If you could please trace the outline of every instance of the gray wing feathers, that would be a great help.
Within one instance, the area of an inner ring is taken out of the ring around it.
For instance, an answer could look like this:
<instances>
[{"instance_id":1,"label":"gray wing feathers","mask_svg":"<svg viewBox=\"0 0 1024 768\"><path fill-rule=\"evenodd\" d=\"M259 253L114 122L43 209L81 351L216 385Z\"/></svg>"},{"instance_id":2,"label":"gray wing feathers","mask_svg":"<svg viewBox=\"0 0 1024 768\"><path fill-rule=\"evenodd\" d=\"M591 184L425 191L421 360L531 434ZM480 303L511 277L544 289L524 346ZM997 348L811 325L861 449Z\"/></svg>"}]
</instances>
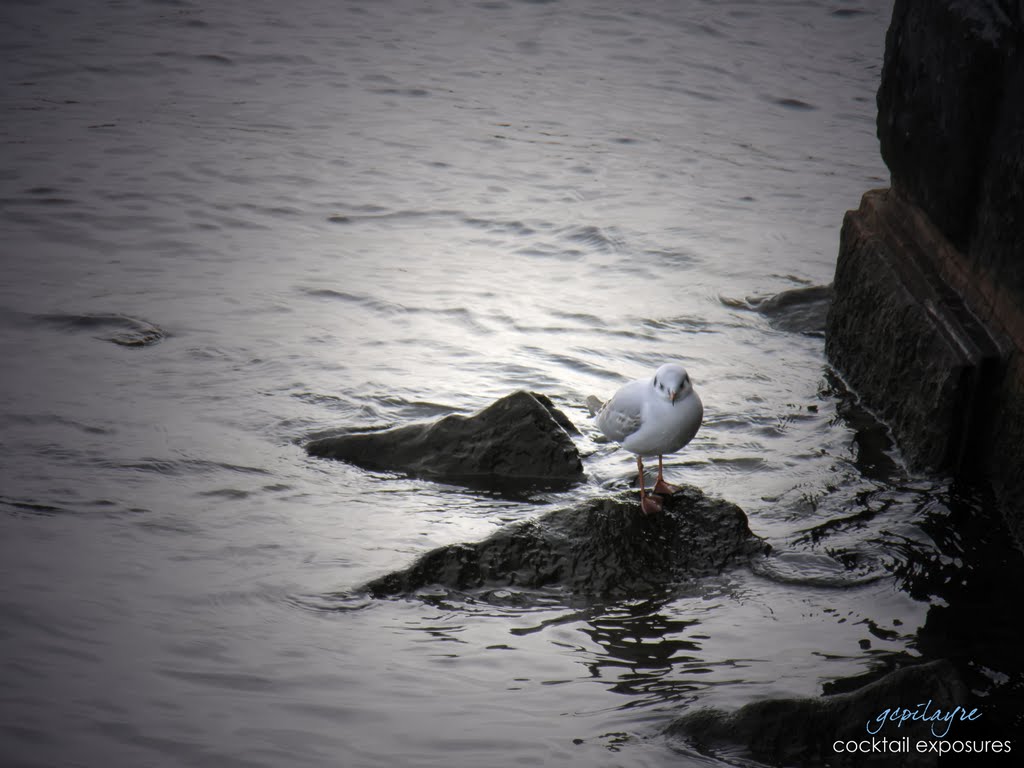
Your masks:
<instances>
[{"instance_id":1,"label":"gray wing feathers","mask_svg":"<svg viewBox=\"0 0 1024 768\"><path fill-rule=\"evenodd\" d=\"M596 423L606 437L617 442L621 442L640 428L641 421L638 416L634 418L620 412L610 411L607 407L599 416Z\"/></svg>"},{"instance_id":2,"label":"gray wing feathers","mask_svg":"<svg viewBox=\"0 0 1024 768\"><path fill-rule=\"evenodd\" d=\"M641 415L642 401L639 388L628 384L618 392L601 410L597 415L595 423L606 437L617 442L621 442L627 437L639 429L641 425ZM590 401L588 397L588 406Z\"/></svg>"}]
</instances>

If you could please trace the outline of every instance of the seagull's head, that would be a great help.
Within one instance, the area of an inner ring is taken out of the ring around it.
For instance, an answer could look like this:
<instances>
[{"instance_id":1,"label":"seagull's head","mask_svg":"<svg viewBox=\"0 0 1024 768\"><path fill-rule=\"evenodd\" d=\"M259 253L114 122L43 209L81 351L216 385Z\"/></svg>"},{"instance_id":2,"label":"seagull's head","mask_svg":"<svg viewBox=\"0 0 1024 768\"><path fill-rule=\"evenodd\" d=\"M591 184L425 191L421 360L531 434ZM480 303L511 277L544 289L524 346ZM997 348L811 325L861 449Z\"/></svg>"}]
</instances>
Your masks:
<instances>
[{"instance_id":1,"label":"seagull's head","mask_svg":"<svg viewBox=\"0 0 1024 768\"><path fill-rule=\"evenodd\" d=\"M689 395L694 390L686 369L677 364L667 364L660 367L653 377L652 384L656 393L668 400L673 404Z\"/></svg>"}]
</instances>

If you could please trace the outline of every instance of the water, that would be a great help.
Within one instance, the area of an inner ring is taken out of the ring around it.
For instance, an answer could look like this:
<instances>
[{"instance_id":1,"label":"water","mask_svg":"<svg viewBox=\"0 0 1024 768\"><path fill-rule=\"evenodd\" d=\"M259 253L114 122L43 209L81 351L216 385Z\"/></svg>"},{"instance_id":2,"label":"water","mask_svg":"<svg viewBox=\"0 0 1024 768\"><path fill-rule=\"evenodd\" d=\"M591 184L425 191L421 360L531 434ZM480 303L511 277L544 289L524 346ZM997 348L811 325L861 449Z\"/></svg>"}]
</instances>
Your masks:
<instances>
[{"instance_id":1,"label":"water","mask_svg":"<svg viewBox=\"0 0 1024 768\"><path fill-rule=\"evenodd\" d=\"M889 11L887 2L604 2L96 3L53 2L0 8L2 87L0 402L0 641L3 645L3 749L12 765L366 766L497 765L665 766L721 764L660 733L672 718L697 705L733 708L762 697L819 694L827 682L877 673L919 656L916 636L937 596L908 592L904 573L939 551L923 522L948 514L952 492L941 478L910 478L890 461L866 462L825 368L822 338L778 332L737 300L831 280L842 214L867 189L888 183L874 136L874 102ZM440 544L478 539L502 525L629 484L633 459L593 440L582 403L673 358L685 362L706 406L705 425L691 446L667 461L667 475L741 504L776 557L664 595L608 604L549 598L366 601L340 595ZM548 394L584 431L588 484L524 501L307 458L301 441L322 428L386 426L478 409L520 387Z\"/></svg>"}]
</instances>

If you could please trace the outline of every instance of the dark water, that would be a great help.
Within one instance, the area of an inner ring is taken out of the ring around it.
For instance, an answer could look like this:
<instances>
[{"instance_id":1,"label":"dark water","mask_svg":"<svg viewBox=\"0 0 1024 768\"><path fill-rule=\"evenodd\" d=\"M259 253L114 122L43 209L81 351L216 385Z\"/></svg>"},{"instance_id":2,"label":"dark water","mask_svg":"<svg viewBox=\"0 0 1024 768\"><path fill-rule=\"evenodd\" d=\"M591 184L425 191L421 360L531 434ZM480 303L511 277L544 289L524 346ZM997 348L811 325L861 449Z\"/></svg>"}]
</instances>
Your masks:
<instances>
[{"instance_id":1,"label":"dark water","mask_svg":"<svg viewBox=\"0 0 1024 768\"><path fill-rule=\"evenodd\" d=\"M842 214L864 190L888 183L874 136L874 99L889 12L887 2L385 2L52 2L1 6L0 323L0 620L3 750L10 765L369 766L491 765L670 766L721 764L660 733L670 719L695 706L734 708L761 697L817 695L833 680L871 675L922 656L918 633L941 598L913 578L943 557L942 524L954 508L977 509L940 479L907 476L894 456L863 448L875 432L851 427L825 367L822 338L777 331L742 301L831 279ZM554 593L544 600L344 601L337 595L440 544L480 538L503 524L629 484L633 457L593 441L582 402L672 359L684 361L706 405L705 425L693 444L667 462L669 476L739 503L777 554L762 565L684 587L668 598L581 605ZM477 409L519 387L547 393L583 430L589 482L582 488L523 501L306 458L300 441L320 428L382 426Z\"/></svg>"}]
</instances>

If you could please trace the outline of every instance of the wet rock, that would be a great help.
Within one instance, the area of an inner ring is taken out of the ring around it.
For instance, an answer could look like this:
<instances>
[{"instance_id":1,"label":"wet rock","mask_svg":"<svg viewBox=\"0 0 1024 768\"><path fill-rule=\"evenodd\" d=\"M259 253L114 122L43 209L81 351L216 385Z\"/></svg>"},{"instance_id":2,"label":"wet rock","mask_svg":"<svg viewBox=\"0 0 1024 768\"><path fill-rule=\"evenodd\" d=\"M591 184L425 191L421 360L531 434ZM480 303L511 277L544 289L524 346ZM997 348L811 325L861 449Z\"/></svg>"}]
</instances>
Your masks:
<instances>
[{"instance_id":1,"label":"wet rock","mask_svg":"<svg viewBox=\"0 0 1024 768\"><path fill-rule=\"evenodd\" d=\"M770 297L757 299L748 299L747 306L766 317L770 325L777 330L814 336L824 336L827 315L832 301L832 285L825 286L808 286L785 291Z\"/></svg>"},{"instance_id":2,"label":"wet rock","mask_svg":"<svg viewBox=\"0 0 1024 768\"><path fill-rule=\"evenodd\" d=\"M927 3L896 0L887 37L877 123L882 155L892 174L892 192L868 192L859 211L846 215L834 287L836 296L826 330L828 357L867 404L887 421L911 464L969 474L983 474L991 481L1018 541L1024 543L1024 515L1019 500L1024 493L1024 23L1022 0L937 0ZM988 343L971 327L983 327Z\"/></svg>"},{"instance_id":3,"label":"wet rock","mask_svg":"<svg viewBox=\"0 0 1024 768\"><path fill-rule=\"evenodd\" d=\"M887 36L882 78L877 98L878 114L877 127L882 156L892 173L894 188L921 208L957 247L963 248L969 239L985 175L991 170L998 171L1004 151L1021 159L1021 137L991 144L1006 106L1020 113L1022 92L1009 67L1019 66L1022 22L1020 5L1010 0L984 0L977 2L946 0L922 3L911 0L896 0Z\"/></svg>"},{"instance_id":4,"label":"wet rock","mask_svg":"<svg viewBox=\"0 0 1024 768\"><path fill-rule=\"evenodd\" d=\"M824 378L827 384L826 392L835 398L837 413L854 432L853 441L856 450L854 464L864 477L887 482L897 482L905 478L905 471L890 454L894 448L889 429L870 411L866 409L857 397L833 371L826 371Z\"/></svg>"},{"instance_id":5,"label":"wet rock","mask_svg":"<svg viewBox=\"0 0 1024 768\"><path fill-rule=\"evenodd\" d=\"M917 740L931 741L936 738L930 731L931 724L923 722L888 723L877 732L877 738L899 739L909 735L911 749L905 752L836 753L833 742L872 739L866 727L870 721L874 730L879 724L874 719L887 710L904 707L913 711L931 700L930 714L938 708L945 713L968 701L969 691L951 662L941 660L900 669L852 692L816 698L773 699L749 703L731 714L713 709L699 710L681 717L668 728L668 734L684 739L706 753L727 752L734 757L737 746L747 750L754 759L773 765L800 766L933 766L938 764L938 755L933 752L919 753L914 746ZM949 737L957 739L970 739L972 722L951 723Z\"/></svg>"},{"instance_id":6,"label":"wet rock","mask_svg":"<svg viewBox=\"0 0 1024 768\"><path fill-rule=\"evenodd\" d=\"M700 576L716 574L729 566L767 552L768 545L750 532L744 511L730 502L707 497L697 488L686 487L664 500L664 512L646 517L640 511L637 493L585 501L577 506L553 511L537 519L509 525L480 542L448 545L428 552L408 568L376 579L365 586L365 590L376 597L410 594L423 587L438 585L457 590L497 587L539 588L560 585L575 594L598 596L630 596L649 592Z\"/></svg>"},{"instance_id":7,"label":"wet rock","mask_svg":"<svg viewBox=\"0 0 1024 768\"><path fill-rule=\"evenodd\" d=\"M1000 108L999 119L994 126L989 142L989 152L981 185L977 216L968 250L980 269L997 275L1000 280L1008 282L1007 289L1020 304L1024 299L1024 265L1021 258L1024 253L1024 42L1020 42L1013 61L1007 64L1004 82L1004 98ZM1024 17L1018 23L1024 30Z\"/></svg>"},{"instance_id":8,"label":"wet rock","mask_svg":"<svg viewBox=\"0 0 1024 768\"><path fill-rule=\"evenodd\" d=\"M583 477L582 461L570 435L579 433L565 415L545 396L519 390L471 416L450 415L430 424L414 424L382 431L345 434L314 440L305 447L309 455L346 461L368 469L395 470L422 477L449 480L476 486L504 489L532 486L559 487L570 485Z\"/></svg>"},{"instance_id":9,"label":"wet rock","mask_svg":"<svg viewBox=\"0 0 1024 768\"><path fill-rule=\"evenodd\" d=\"M848 212L843 222L834 285L835 295L828 319L825 350L830 360L869 408L877 413L890 426L906 458L915 466L960 470L983 454L987 420L984 408L997 380L1000 354L987 329L968 311L962 298L942 278L935 260L955 257L951 245L920 210L890 190L866 192L858 210Z\"/></svg>"}]
</instances>

